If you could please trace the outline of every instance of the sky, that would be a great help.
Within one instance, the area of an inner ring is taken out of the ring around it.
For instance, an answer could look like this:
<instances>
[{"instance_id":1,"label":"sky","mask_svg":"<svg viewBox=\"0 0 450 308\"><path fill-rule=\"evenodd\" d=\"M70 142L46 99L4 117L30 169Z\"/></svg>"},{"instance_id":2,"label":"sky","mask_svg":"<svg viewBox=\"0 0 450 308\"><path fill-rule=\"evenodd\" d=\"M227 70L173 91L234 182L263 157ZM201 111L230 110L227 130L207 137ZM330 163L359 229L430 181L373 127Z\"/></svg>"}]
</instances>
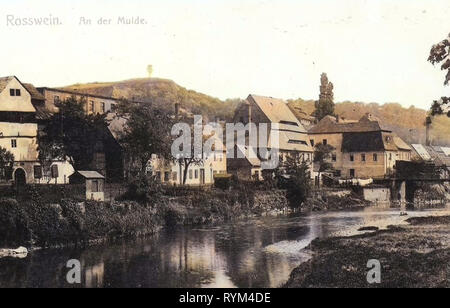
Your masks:
<instances>
[{"instance_id":1,"label":"sky","mask_svg":"<svg viewBox=\"0 0 450 308\"><path fill-rule=\"evenodd\" d=\"M277 0L267 1L249 0L124 0L69 1L65 0L15 1L0 0L0 30L2 41L0 52L0 76L16 75L21 81L33 83L37 86L61 86L79 83L122 80L147 76L147 65L153 65L155 77L171 79L183 86L219 98L244 98L250 93L287 99L291 98L318 99L320 74L325 71L334 85L335 101L397 102L406 107L413 106L428 109L434 99L450 94L450 87L443 87L444 72L426 61L432 45L444 39L450 31L450 0ZM24 25L23 18L41 19L47 17L59 21L50 25ZM117 24L120 17L141 19L141 23L132 25ZM98 24L99 19L111 19L111 24ZM89 19L92 24L79 23Z\"/></svg>"}]
</instances>

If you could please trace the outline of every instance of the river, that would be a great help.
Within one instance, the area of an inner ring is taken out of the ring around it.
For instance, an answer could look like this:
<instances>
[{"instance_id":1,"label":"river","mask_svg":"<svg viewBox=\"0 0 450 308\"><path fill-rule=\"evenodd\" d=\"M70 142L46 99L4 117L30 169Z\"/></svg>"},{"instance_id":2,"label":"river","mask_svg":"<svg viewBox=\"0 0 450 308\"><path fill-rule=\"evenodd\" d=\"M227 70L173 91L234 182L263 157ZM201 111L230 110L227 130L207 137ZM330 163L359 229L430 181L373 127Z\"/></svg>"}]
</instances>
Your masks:
<instances>
[{"instance_id":1,"label":"river","mask_svg":"<svg viewBox=\"0 0 450 308\"><path fill-rule=\"evenodd\" d=\"M26 258L20 259L5 258L0 259L0 287L240 287L244 288L261 287L279 287L287 281L292 270L311 256L306 248L313 238L337 235L350 235L358 233L357 229L363 226L375 226L384 228L390 225L402 224L407 217L435 214L449 214L448 208L442 209L409 211L407 216L400 216L400 210L380 207L370 207L363 210L339 212L313 213L305 216L300 215L258 218L211 227L181 227L171 230L163 230L156 236L134 240L123 240L118 242L84 248L49 249L31 252ZM76 259L81 262L82 274L82 284L68 285L66 278L67 270L66 265L69 259Z\"/></svg>"}]
</instances>

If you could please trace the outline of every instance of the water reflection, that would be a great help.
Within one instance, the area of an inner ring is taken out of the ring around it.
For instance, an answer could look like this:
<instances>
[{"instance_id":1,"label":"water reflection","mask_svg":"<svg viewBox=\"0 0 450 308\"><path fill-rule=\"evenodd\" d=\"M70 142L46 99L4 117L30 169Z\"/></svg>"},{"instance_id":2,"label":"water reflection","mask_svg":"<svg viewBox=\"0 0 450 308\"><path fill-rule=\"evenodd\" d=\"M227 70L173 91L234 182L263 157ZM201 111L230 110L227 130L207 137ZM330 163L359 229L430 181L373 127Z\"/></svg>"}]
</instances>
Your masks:
<instances>
[{"instance_id":1,"label":"water reflection","mask_svg":"<svg viewBox=\"0 0 450 308\"><path fill-rule=\"evenodd\" d=\"M362 211L321 213L302 217L261 218L213 228L178 228L174 230L165 230L155 237L131 241L123 241L110 245L90 247L85 249L65 249L36 251L24 259L0 259L0 287L196 287L277 287L286 282L293 268L310 257L309 251L305 247L316 237L354 234L358 228L365 225L384 227L390 224L396 224L407 218L399 216L399 209L384 209L370 208ZM82 285L69 285L66 281L67 268L65 263L70 259L79 259L82 265ZM410 216L424 215L422 211L410 212ZM438 211L442 214L447 212Z\"/></svg>"}]
</instances>

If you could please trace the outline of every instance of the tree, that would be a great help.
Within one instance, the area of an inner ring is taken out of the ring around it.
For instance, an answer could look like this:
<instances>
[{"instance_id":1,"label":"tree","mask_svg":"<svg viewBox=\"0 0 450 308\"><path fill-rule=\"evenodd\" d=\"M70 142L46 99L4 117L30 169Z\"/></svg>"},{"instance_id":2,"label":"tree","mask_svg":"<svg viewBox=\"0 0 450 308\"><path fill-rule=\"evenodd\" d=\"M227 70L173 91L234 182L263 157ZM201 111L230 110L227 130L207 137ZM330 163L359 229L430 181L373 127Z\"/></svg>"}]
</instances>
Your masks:
<instances>
[{"instance_id":1,"label":"tree","mask_svg":"<svg viewBox=\"0 0 450 308\"><path fill-rule=\"evenodd\" d=\"M153 67L152 65L148 65L147 67L148 77L151 78L153 73Z\"/></svg>"},{"instance_id":2,"label":"tree","mask_svg":"<svg viewBox=\"0 0 450 308\"><path fill-rule=\"evenodd\" d=\"M203 127L202 132L201 143L196 143L193 135L185 136L190 140L190 145L189 150L184 153L178 153L171 158L178 163L182 177L182 184L185 185L186 183L188 171L190 166L197 165L202 165L204 161L203 143L211 136L205 136L203 133ZM193 117L182 115L178 115L177 120L181 123L188 123L194 121ZM191 132L194 131L195 122L194 124L189 126ZM183 136L183 134L179 134L177 137ZM201 125L203 123L197 123L197 125ZM188 146L183 143L183 147ZM187 133L186 131L182 133Z\"/></svg>"},{"instance_id":3,"label":"tree","mask_svg":"<svg viewBox=\"0 0 450 308\"><path fill-rule=\"evenodd\" d=\"M11 177L11 175L15 159L13 154L4 148L0 146L0 178L7 179Z\"/></svg>"},{"instance_id":4,"label":"tree","mask_svg":"<svg viewBox=\"0 0 450 308\"><path fill-rule=\"evenodd\" d=\"M39 137L39 157L43 166L55 159L69 160L76 170L88 169L92 162L94 155L98 150L99 144L102 140L102 136L107 128L106 116L98 114L87 114L85 107L87 102L83 99L78 101L75 97L71 97L57 104L59 111L51 116L46 124L42 134Z\"/></svg>"},{"instance_id":5,"label":"tree","mask_svg":"<svg viewBox=\"0 0 450 308\"><path fill-rule=\"evenodd\" d=\"M122 131L118 132L119 137L119 141L133 165L137 165L138 173L143 177L146 173L146 168L148 163L154 154L163 159L170 159L172 138L170 134L173 121L172 117L168 112L153 108L150 104L142 103L130 103L123 99L116 107L116 117L124 119L125 123Z\"/></svg>"},{"instance_id":6,"label":"tree","mask_svg":"<svg viewBox=\"0 0 450 308\"><path fill-rule=\"evenodd\" d=\"M448 70L444 81L444 85L448 85L450 81L450 33L447 38L440 42L432 46L428 60L430 62L434 65L439 63L441 66L441 70ZM450 97L443 97L439 100L434 100L431 109L431 116L442 114L444 114L446 109L450 106ZM447 116L450 116L450 111L447 111Z\"/></svg>"},{"instance_id":7,"label":"tree","mask_svg":"<svg viewBox=\"0 0 450 308\"><path fill-rule=\"evenodd\" d=\"M309 196L311 191L311 187L310 170L309 165L305 162L299 162L298 158L294 157L288 156L281 166L282 172L274 172L278 178L278 182L280 187L287 190L287 198L292 208L297 209L301 207L302 203L306 201Z\"/></svg>"},{"instance_id":8,"label":"tree","mask_svg":"<svg viewBox=\"0 0 450 308\"><path fill-rule=\"evenodd\" d=\"M328 78L326 73L322 73L321 77L321 81L320 90L319 100L315 102L315 108L314 115L317 119L319 121L328 115L334 116L334 110L335 106L334 104L333 83L329 82Z\"/></svg>"},{"instance_id":9,"label":"tree","mask_svg":"<svg viewBox=\"0 0 450 308\"><path fill-rule=\"evenodd\" d=\"M332 156L332 152L336 149L330 145L326 144L326 145L319 143L315 145L314 154L314 163L318 164L319 168L318 169L318 176L319 184L320 186L320 181L321 173L325 172L326 171L333 170L333 166L330 162Z\"/></svg>"}]
</instances>

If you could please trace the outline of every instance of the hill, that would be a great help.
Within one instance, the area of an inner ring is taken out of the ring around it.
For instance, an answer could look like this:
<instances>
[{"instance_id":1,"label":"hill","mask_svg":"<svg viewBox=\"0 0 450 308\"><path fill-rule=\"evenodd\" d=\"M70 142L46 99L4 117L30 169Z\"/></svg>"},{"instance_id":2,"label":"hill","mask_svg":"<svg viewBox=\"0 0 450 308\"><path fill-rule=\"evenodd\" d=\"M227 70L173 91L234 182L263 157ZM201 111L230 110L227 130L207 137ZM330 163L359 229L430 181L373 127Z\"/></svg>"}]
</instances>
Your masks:
<instances>
[{"instance_id":1,"label":"hill","mask_svg":"<svg viewBox=\"0 0 450 308\"><path fill-rule=\"evenodd\" d=\"M200 114L207 117L212 121L216 115L223 119L230 119L237 105L241 101L238 99L233 99L222 101L218 99L180 86L171 80L156 78L143 78L139 79L133 79L116 82L99 82L84 84L79 84L63 87L63 89L117 98L121 98L150 103L158 107L173 110L175 103L179 102L181 107L195 114Z\"/></svg>"},{"instance_id":2,"label":"hill","mask_svg":"<svg viewBox=\"0 0 450 308\"><path fill-rule=\"evenodd\" d=\"M387 127L395 132L408 143L425 143L425 120L427 115L427 111L413 106L406 108L397 103L388 103L381 105L377 103L370 103L354 102L344 101L346 102L337 103L334 112L342 118L350 120L357 120L367 113L370 113L381 120ZM431 138L434 144L445 145L450 145L450 119L445 116L434 117L431 133ZM297 99L288 101L288 105L295 114L301 110L310 115L314 110L314 100L309 100Z\"/></svg>"},{"instance_id":3,"label":"hill","mask_svg":"<svg viewBox=\"0 0 450 308\"><path fill-rule=\"evenodd\" d=\"M68 90L140 101L153 104L159 108L173 109L176 102L180 103L181 107L195 114L201 114L212 121L216 116L226 120L231 120L235 109L242 99L231 99L224 101L183 87L170 80L157 78L142 78L115 82L101 82L71 85L63 88ZM336 112L340 117L351 120L357 120L365 114L369 112L383 121L385 125L394 131L408 143L425 143L425 121L427 114L426 110L413 107L405 108L396 103L389 103L385 104L354 102L345 101L336 104ZM450 119L444 116L435 117L432 127L431 136L434 144L450 145ZM294 113L298 113L299 109L310 115L314 110L314 101L300 99L288 100L288 105Z\"/></svg>"}]
</instances>

